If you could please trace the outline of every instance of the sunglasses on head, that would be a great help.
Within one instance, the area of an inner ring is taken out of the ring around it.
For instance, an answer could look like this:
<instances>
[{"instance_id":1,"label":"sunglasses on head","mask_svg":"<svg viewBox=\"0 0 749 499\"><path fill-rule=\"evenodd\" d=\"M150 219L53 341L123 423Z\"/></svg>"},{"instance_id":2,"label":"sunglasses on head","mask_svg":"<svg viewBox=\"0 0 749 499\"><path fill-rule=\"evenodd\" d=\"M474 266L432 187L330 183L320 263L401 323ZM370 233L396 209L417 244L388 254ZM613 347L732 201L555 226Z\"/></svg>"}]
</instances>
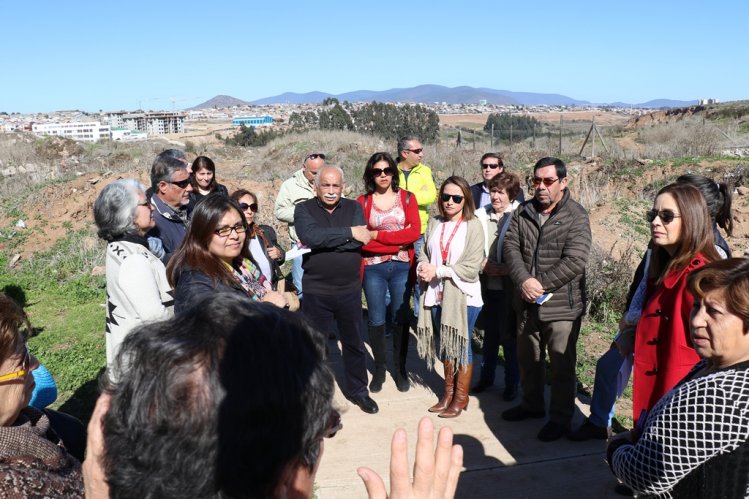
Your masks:
<instances>
[{"instance_id":1,"label":"sunglasses on head","mask_svg":"<svg viewBox=\"0 0 749 499\"><path fill-rule=\"evenodd\" d=\"M486 163L482 163L481 165L482 169L496 169L502 167L503 165L498 164Z\"/></svg>"},{"instance_id":2,"label":"sunglasses on head","mask_svg":"<svg viewBox=\"0 0 749 499\"><path fill-rule=\"evenodd\" d=\"M671 223L675 218L679 218L682 216L676 213L672 210L667 209L665 210L658 210L652 209L646 212L646 218L649 223L652 223L656 217L660 218L661 222L665 225Z\"/></svg>"},{"instance_id":3,"label":"sunglasses on head","mask_svg":"<svg viewBox=\"0 0 749 499\"><path fill-rule=\"evenodd\" d=\"M442 193L441 198L442 202L447 202L452 198L453 202L457 204L458 204L462 203L464 199L464 195L451 195L446 193Z\"/></svg>"},{"instance_id":4,"label":"sunglasses on head","mask_svg":"<svg viewBox=\"0 0 749 499\"><path fill-rule=\"evenodd\" d=\"M314 154L309 154L305 159L305 161L311 159L316 159L321 158L319 159L325 160L326 158L325 154L319 153L312 153Z\"/></svg>"},{"instance_id":5,"label":"sunglasses on head","mask_svg":"<svg viewBox=\"0 0 749 499\"><path fill-rule=\"evenodd\" d=\"M181 189L185 189L191 182L192 181L188 178L181 181L167 181L167 182L180 188Z\"/></svg>"},{"instance_id":6,"label":"sunglasses on head","mask_svg":"<svg viewBox=\"0 0 749 499\"><path fill-rule=\"evenodd\" d=\"M540 177L533 177L531 181L533 186L538 186L543 183L543 185L548 187L554 184L555 182L560 180L560 178L556 178L546 177L542 178Z\"/></svg>"},{"instance_id":7,"label":"sunglasses on head","mask_svg":"<svg viewBox=\"0 0 749 499\"><path fill-rule=\"evenodd\" d=\"M393 169L389 167L384 169L378 168L372 168L372 173L374 177L378 177L384 174L388 176L392 176L395 172L392 170Z\"/></svg>"},{"instance_id":8,"label":"sunglasses on head","mask_svg":"<svg viewBox=\"0 0 749 499\"><path fill-rule=\"evenodd\" d=\"M249 209L254 212L258 212L258 207L257 203L248 204L246 203L239 203L239 205L242 211L246 211Z\"/></svg>"}]
</instances>

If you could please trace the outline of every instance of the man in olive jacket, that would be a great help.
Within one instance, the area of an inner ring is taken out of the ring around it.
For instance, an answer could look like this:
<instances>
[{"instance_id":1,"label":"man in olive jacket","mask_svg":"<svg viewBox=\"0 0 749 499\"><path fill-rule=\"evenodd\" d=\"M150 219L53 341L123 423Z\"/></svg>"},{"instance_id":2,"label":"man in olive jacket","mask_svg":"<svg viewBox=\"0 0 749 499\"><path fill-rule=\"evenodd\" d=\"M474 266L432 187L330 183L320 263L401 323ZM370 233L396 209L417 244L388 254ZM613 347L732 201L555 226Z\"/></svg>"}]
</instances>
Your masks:
<instances>
[{"instance_id":1,"label":"man in olive jacket","mask_svg":"<svg viewBox=\"0 0 749 499\"><path fill-rule=\"evenodd\" d=\"M505 238L504 255L517 295L515 302L518 316L518 358L523 396L521 404L502 413L503 419L510 421L544 417L545 352L548 348L552 374L549 420L537 435L542 442L556 440L567 432L574 412L576 391L576 344L585 307L585 271L591 247L591 233L587 211L570 197L565 163L558 158L544 158L535 163L533 176L534 198L520 206L512 220ZM554 294L540 305L547 293Z\"/></svg>"}]
</instances>

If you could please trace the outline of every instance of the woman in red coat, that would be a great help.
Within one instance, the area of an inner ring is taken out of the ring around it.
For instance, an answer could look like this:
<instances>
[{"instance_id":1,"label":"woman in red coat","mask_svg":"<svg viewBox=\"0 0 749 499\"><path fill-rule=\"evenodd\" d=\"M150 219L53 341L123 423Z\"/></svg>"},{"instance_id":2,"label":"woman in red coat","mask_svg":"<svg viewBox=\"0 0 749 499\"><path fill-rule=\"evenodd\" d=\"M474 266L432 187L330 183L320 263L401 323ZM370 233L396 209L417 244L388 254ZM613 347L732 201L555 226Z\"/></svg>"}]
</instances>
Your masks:
<instances>
[{"instance_id":1,"label":"woman in red coat","mask_svg":"<svg viewBox=\"0 0 749 499\"><path fill-rule=\"evenodd\" d=\"M413 194L398 186L398 171L396 163L387 152L379 152L372 155L368 161L363 176L366 192L356 200L362 204L372 240L362 248L363 264L363 286L368 308L368 333L375 363L375 370L369 388L372 392L379 392L385 379L385 348L386 292L390 294L390 310L393 318L398 324L393 334L394 380L399 391L404 392L409 389L409 380L405 365L408 346L410 316L410 291L413 282L415 257L413 243L420 237L421 229L417 200Z\"/></svg>"},{"instance_id":2,"label":"woman in red coat","mask_svg":"<svg viewBox=\"0 0 749 499\"><path fill-rule=\"evenodd\" d=\"M689 339L689 324L694 298L686 289L687 276L693 270L720 259L714 245L712 223L706 203L699 190L691 185L673 183L659 191L652 210L647 212L647 219L650 223L653 247L649 273L646 302L636 329L635 344L633 394L633 416L636 423L667 392L690 371L699 359Z\"/></svg>"}]
</instances>

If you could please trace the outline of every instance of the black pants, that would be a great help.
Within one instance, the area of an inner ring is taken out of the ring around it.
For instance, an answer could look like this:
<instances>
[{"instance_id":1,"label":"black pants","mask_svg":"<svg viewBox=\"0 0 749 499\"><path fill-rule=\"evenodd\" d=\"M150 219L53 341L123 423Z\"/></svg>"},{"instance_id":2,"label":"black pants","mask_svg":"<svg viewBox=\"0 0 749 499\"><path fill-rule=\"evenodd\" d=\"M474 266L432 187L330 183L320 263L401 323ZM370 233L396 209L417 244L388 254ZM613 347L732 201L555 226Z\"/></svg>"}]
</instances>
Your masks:
<instances>
[{"instance_id":1,"label":"black pants","mask_svg":"<svg viewBox=\"0 0 749 499\"><path fill-rule=\"evenodd\" d=\"M351 293L343 295L320 295L305 291L302 303L302 313L309 322L327 335L332 329L332 324L336 324L341 341L346 383L341 388L347 398L358 398L368 395L367 383L366 354L362 338L361 331L363 321L362 316L361 293Z\"/></svg>"}]
</instances>

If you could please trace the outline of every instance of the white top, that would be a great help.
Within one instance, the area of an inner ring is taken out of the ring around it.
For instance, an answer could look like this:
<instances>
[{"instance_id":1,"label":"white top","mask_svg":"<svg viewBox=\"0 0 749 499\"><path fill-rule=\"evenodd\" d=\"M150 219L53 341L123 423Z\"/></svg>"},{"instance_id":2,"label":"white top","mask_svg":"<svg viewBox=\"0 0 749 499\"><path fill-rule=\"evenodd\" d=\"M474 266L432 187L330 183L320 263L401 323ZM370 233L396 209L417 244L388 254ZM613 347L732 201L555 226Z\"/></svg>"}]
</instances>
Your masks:
<instances>
[{"instance_id":1,"label":"white top","mask_svg":"<svg viewBox=\"0 0 749 499\"><path fill-rule=\"evenodd\" d=\"M443 225L444 229L443 245L446 244L455 227L456 221L439 223L428 242L430 253L430 263L437 268L437 277L430 282L427 288L424 301L425 306L440 305L440 298L443 286L443 279L452 279L453 283L466 295L466 306L482 307L483 303L481 296L481 281L471 282L462 281L453 271L450 265L456 263L462 255L465 248L468 223L461 223L450 244L447 261L448 265L443 265L441 254L440 241Z\"/></svg>"}]
</instances>

